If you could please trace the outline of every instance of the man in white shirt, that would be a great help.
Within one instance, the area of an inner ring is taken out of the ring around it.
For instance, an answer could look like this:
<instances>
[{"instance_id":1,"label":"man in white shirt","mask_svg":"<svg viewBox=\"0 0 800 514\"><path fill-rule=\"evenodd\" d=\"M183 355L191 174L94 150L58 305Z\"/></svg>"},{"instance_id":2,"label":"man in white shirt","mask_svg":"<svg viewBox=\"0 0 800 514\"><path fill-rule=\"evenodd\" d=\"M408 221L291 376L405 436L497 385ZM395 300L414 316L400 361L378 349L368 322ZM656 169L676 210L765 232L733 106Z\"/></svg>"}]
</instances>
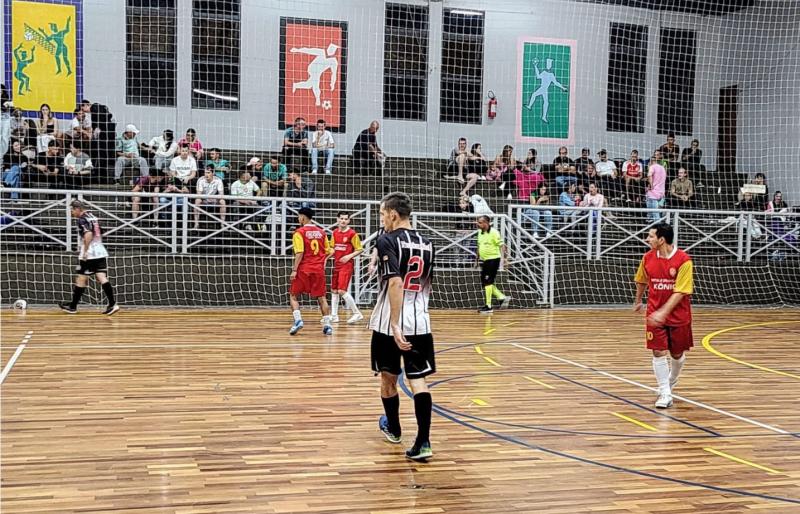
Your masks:
<instances>
[{"instance_id":1,"label":"man in white shirt","mask_svg":"<svg viewBox=\"0 0 800 514\"><path fill-rule=\"evenodd\" d=\"M190 154L188 145L181 145L179 155L172 159L169 168L169 174L175 181L180 183L179 185L191 186L197 175L197 164L194 158Z\"/></svg>"},{"instance_id":2,"label":"man in white shirt","mask_svg":"<svg viewBox=\"0 0 800 514\"><path fill-rule=\"evenodd\" d=\"M161 136L155 136L146 144L142 143L140 146L141 150L148 152L154 159L155 168L159 171L167 169L175 155L178 147L175 141L173 130L165 129Z\"/></svg>"},{"instance_id":3,"label":"man in white shirt","mask_svg":"<svg viewBox=\"0 0 800 514\"><path fill-rule=\"evenodd\" d=\"M311 134L310 141L310 149L312 165L312 174L317 174L318 168L318 156L321 151L325 154L325 174L331 174L332 167L334 156L334 152L335 144L331 132L326 129L326 122L322 119L317 120L317 130Z\"/></svg>"},{"instance_id":4,"label":"man in white shirt","mask_svg":"<svg viewBox=\"0 0 800 514\"><path fill-rule=\"evenodd\" d=\"M252 206L257 204L257 202L253 200L246 200L243 198L249 198L254 197L259 190L258 185L252 180L248 171L242 171L239 176L239 179L232 184L230 190L230 195L242 198L235 201L237 205L247 205Z\"/></svg>"},{"instance_id":5,"label":"man in white shirt","mask_svg":"<svg viewBox=\"0 0 800 514\"><path fill-rule=\"evenodd\" d=\"M621 193L621 189L619 186L619 182L616 164L612 161L608 159L607 150L603 148L598 154L600 160L594 164L601 184L602 190L611 198L617 198Z\"/></svg>"},{"instance_id":6,"label":"man in white shirt","mask_svg":"<svg viewBox=\"0 0 800 514\"><path fill-rule=\"evenodd\" d=\"M195 231L199 228L200 206L219 205L219 210L220 218L224 223L226 211L226 202L222 197L224 194L224 186L220 178L215 175L213 166L207 166L204 171L204 175L197 180L197 194L205 196L205 198L195 198L194 227Z\"/></svg>"},{"instance_id":7,"label":"man in white shirt","mask_svg":"<svg viewBox=\"0 0 800 514\"><path fill-rule=\"evenodd\" d=\"M73 118L70 125L70 136L74 139L86 141L91 141L93 133L91 123L91 121L86 113L79 107L75 109Z\"/></svg>"}]
</instances>

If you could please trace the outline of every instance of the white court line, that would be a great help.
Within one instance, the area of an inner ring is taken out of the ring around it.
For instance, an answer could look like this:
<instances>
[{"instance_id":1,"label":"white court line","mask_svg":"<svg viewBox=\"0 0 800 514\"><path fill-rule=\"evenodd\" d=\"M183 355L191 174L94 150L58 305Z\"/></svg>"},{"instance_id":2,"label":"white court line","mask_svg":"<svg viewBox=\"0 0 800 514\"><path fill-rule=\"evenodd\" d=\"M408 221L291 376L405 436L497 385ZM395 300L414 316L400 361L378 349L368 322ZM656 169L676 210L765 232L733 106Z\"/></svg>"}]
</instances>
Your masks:
<instances>
[{"instance_id":1,"label":"white court line","mask_svg":"<svg viewBox=\"0 0 800 514\"><path fill-rule=\"evenodd\" d=\"M21 344L17 348L15 352L10 359L0 374L0 385L4 382L6 378L9 374L15 363L20 356L26 345L30 340L33 334L33 331L29 331L23 338Z\"/></svg>"},{"instance_id":2,"label":"white court line","mask_svg":"<svg viewBox=\"0 0 800 514\"><path fill-rule=\"evenodd\" d=\"M656 393L657 389L635 381L593 368L589 366L525 346L518 343L510 343L511 345L521 349L589 371L593 372L612 379L621 381ZM782 429L742 416L696 401L677 395L673 395L673 397L685 402L747 423L781 434L791 435L792 433Z\"/></svg>"}]
</instances>

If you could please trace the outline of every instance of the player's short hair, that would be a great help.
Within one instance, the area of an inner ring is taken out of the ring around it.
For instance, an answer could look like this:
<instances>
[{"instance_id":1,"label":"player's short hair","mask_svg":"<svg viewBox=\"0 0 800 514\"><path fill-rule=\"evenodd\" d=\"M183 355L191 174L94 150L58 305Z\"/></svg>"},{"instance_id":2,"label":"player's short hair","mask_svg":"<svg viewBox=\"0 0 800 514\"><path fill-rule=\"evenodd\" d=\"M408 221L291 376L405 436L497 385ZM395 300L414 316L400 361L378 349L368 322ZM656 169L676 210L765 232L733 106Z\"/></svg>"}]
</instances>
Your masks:
<instances>
[{"instance_id":1,"label":"player's short hair","mask_svg":"<svg viewBox=\"0 0 800 514\"><path fill-rule=\"evenodd\" d=\"M317 124L326 124L325 120L320 118L320 119L317 120Z\"/></svg>"},{"instance_id":2,"label":"player's short hair","mask_svg":"<svg viewBox=\"0 0 800 514\"><path fill-rule=\"evenodd\" d=\"M489 216L487 215L481 215L476 219L479 221L484 221L490 224L491 224L491 220Z\"/></svg>"},{"instance_id":3,"label":"player's short hair","mask_svg":"<svg viewBox=\"0 0 800 514\"><path fill-rule=\"evenodd\" d=\"M339 211L337 214L337 218L344 215L350 217L351 215L351 213L347 211Z\"/></svg>"},{"instance_id":4,"label":"player's short hair","mask_svg":"<svg viewBox=\"0 0 800 514\"><path fill-rule=\"evenodd\" d=\"M85 210L87 209L87 205L83 202L79 200L73 200L70 205L71 208L75 208Z\"/></svg>"},{"instance_id":5,"label":"player's short hair","mask_svg":"<svg viewBox=\"0 0 800 514\"><path fill-rule=\"evenodd\" d=\"M673 244L674 238L674 231L672 226L666 223L661 222L650 228L656 231L655 233L657 238L663 238L667 244Z\"/></svg>"},{"instance_id":6,"label":"player's short hair","mask_svg":"<svg viewBox=\"0 0 800 514\"><path fill-rule=\"evenodd\" d=\"M412 211L412 201L410 196L401 192L392 192L383 197L381 202L386 210L393 210L402 218L408 218Z\"/></svg>"},{"instance_id":7,"label":"player's short hair","mask_svg":"<svg viewBox=\"0 0 800 514\"><path fill-rule=\"evenodd\" d=\"M303 208L299 209L298 214L303 215L309 218L309 219L313 219L315 215L315 213L313 209L309 207L301 207Z\"/></svg>"}]
</instances>

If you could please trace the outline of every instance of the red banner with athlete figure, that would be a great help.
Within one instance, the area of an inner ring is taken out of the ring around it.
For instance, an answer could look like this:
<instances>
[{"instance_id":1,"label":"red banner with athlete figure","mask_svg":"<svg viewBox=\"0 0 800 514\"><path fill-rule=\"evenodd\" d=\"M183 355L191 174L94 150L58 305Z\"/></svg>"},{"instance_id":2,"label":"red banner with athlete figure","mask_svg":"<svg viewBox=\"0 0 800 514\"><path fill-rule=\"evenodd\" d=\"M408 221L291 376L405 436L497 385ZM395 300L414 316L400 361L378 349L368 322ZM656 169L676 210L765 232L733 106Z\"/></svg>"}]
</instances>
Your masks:
<instances>
[{"instance_id":1,"label":"red banner with athlete figure","mask_svg":"<svg viewBox=\"0 0 800 514\"><path fill-rule=\"evenodd\" d=\"M325 119L329 131L345 132L346 101L347 23L336 21L281 18L280 72L279 99L279 128L286 128L293 125L295 118L303 117L312 128L318 119Z\"/></svg>"}]
</instances>

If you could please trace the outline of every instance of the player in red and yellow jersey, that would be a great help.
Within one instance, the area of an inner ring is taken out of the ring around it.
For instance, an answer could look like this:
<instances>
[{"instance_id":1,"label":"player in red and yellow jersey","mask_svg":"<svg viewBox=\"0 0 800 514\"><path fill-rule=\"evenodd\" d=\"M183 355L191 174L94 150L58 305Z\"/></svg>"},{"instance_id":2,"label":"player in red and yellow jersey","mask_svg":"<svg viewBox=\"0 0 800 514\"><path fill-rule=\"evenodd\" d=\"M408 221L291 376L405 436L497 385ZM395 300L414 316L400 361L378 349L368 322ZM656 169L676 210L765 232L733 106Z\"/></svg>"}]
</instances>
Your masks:
<instances>
[{"instance_id":1,"label":"player in red and yellow jersey","mask_svg":"<svg viewBox=\"0 0 800 514\"><path fill-rule=\"evenodd\" d=\"M633 307L634 312L641 312L643 293L647 287L648 297L646 312L646 347L653 352L653 368L659 388L659 395L655 407L666 408L672 405L672 390L676 384L685 360L684 352L689 350L693 346L691 305L690 298L693 293L693 264L688 254L673 245L674 233L670 225L660 222L650 229L646 241L651 248L642 258L634 279L636 283L636 294ZM671 356L671 366L667 356Z\"/></svg>"},{"instance_id":2,"label":"player in red and yellow jersey","mask_svg":"<svg viewBox=\"0 0 800 514\"><path fill-rule=\"evenodd\" d=\"M351 317L347 320L348 324L356 323L364 319L363 315L358 308L353 297L348 291L349 286L354 270L354 258L364 251L358 233L349 226L350 216L349 212L342 211L337 214L338 228L334 230L332 236L334 252L334 265L331 283L332 296L331 301L331 320L334 324L339 321L338 314L339 300L340 296L344 300L346 307L351 313Z\"/></svg>"},{"instance_id":3,"label":"player in red and yellow jersey","mask_svg":"<svg viewBox=\"0 0 800 514\"><path fill-rule=\"evenodd\" d=\"M324 229L312 223L314 212L311 208L303 207L298 212L298 219L301 225L293 234L293 248L295 253L292 270L290 277L290 303L294 319L294 323L289 332L292 336L304 327L297 297L305 293L317 298L323 318L323 333L329 335L334 332L330 324L329 308L326 297L325 264L331 250L327 236Z\"/></svg>"}]
</instances>

